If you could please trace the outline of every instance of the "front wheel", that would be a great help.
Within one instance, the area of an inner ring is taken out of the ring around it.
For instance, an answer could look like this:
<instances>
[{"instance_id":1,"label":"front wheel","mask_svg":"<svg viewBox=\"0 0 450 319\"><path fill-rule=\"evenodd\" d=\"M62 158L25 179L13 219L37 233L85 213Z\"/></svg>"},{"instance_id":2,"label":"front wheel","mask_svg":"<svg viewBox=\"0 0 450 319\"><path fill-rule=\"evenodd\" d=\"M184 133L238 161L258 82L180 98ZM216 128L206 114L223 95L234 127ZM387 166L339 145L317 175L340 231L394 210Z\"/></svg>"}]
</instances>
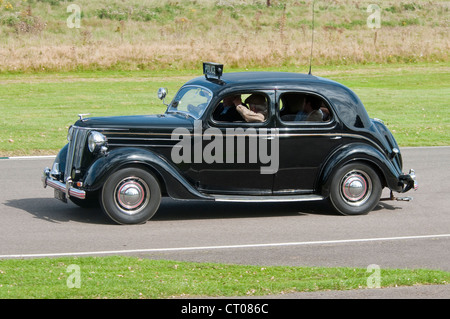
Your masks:
<instances>
[{"instance_id":1,"label":"front wheel","mask_svg":"<svg viewBox=\"0 0 450 319\"><path fill-rule=\"evenodd\" d=\"M382 188L379 176L370 166L362 163L352 163L339 168L332 177L330 193L330 201L333 207L339 212L344 215L359 215L366 214L372 210L378 203L381 196Z\"/></svg>"},{"instance_id":2,"label":"front wheel","mask_svg":"<svg viewBox=\"0 0 450 319\"><path fill-rule=\"evenodd\" d=\"M125 168L114 173L108 178L103 187L101 194L100 201L103 211L114 221L120 224L139 224L144 223L154 215L159 207L161 199L161 192L159 184L156 178L148 171L138 168Z\"/></svg>"}]
</instances>

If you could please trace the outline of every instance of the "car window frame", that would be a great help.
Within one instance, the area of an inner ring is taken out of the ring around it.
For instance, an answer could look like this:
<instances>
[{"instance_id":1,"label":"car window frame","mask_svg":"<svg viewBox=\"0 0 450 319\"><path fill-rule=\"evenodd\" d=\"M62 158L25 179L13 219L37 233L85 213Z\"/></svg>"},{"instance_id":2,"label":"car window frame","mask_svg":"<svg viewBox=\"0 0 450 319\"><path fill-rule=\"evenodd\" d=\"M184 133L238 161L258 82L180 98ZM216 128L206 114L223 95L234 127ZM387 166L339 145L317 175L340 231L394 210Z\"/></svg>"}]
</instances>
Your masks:
<instances>
[{"instance_id":1,"label":"car window frame","mask_svg":"<svg viewBox=\"0 0 450 319\"><path fill-rule=\"evenodd\" d=\"M214 99L214 95L213 91L206 87L201 85L189 84L190 85L185 85L181 86L174 96L168 105L165 112L177 112L175 111L171 111L169 110L171 106L175 99L182 90L188 88L192 88L203 89L206 91L208 91L211 96L209 100L203 110L199 116L195 116L189 112L183 111L178 111L179 114L185 114L185 116L192 116L196 120L200 120L207 112L211 105L211 103Z\"/></svg>"},{"instance_id":2,"label":"car window frame","mask_svg":"<svg viewBox=\"0 0 450 319\"><path fill-rule=\"evenodd\" d=\"M215 102L211 101L209 106L210 110L208 112L204 112L204 116L206 114L208 122L211 126L220 128L233 127L231 128L242 127L254 127L258 128L263 127L269 127L273 123L274 113L274 109L275 89L242 89L244 90L227 91L226 93L222 93L215 98ZM268 114L266 120L263 122L234 122L218 121L213 118L214 111L219 105L223 101L224 97L232 95L254 94L256 93L262 94L266 97L268 104Z\"/></svg>"},{"instance_id":3,"label":"car window frame","mask_svg":"<svg viewBox=\"0 0 450 319\"><path fill-rule=\"evenodd\" d=\"M277 90L276 98L275 112L274 116L279 124L286 127L311 128L327 128L336 126L337 119L336 114L333 108L331 102L327 98L322 95L312 91L304 90L282 89L284 90ZM280 115L280 108L281 98L283 94L290 94L288 93L294 94L313 95L319 98L326 103L326 106L330 113L330 119L327 121L287 121L282 119Z\"/></svg>"}]
</instances>

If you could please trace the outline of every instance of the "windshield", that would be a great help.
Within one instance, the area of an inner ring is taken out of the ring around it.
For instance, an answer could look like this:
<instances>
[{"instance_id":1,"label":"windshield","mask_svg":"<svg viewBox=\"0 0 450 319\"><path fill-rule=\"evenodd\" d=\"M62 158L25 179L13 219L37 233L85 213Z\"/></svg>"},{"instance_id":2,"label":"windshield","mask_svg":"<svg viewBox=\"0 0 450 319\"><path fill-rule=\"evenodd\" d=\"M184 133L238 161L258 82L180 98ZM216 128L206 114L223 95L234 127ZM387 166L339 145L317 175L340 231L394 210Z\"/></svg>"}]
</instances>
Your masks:
<instances>
[{"instance_id":1,"label":"windshield","mask_svg":"<svg viewBox=\"0 0 450 319\"><path fill-rule=\"evenodd\" d=\"M185 114L186 116L190 116L196 119L199 119L205 110L211 99L212 93L208 90L204 88L195 86L188 86L181 89L180 90L167 109L166 113L176 113Z\"/></svg>"}]
</instances>

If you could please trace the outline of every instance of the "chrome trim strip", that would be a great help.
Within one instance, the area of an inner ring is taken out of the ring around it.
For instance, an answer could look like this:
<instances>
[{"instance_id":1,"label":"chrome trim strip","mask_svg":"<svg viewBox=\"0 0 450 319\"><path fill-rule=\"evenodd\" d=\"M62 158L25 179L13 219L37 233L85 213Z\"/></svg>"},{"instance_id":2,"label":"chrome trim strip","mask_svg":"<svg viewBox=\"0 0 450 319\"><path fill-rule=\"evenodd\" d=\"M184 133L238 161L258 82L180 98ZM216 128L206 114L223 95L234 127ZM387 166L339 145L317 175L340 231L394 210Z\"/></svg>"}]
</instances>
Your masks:
<instances>
[{"instance_id":1,"label":"chrome trim strip","mask_svg":"<svg viewBox=\"0 0 450 319\"><path fill-rule=\"evenodd\" d=\"M284 196L270 196L272 195L264 196L239 196L217 195L213 195L214 200L218 202L291 202L306 201L310 201L323 200L324 197L317 195L309 194L311 195L306 195Z\"/></svg>"},{"instance_id":2,"label":"chrome trim strip","mask_svg":"<svg viewBox=\"0 0 450 319\"><path fill-rule=\"evenodd\" d=\"M150 144L124 144L112 143L107 144L112 147L145 147L160 148L164 147L171 148L176 147L180 147L182 146L172 145L168 145Z\"/></svg>"},{"instance_id":3,"label":"chrome trim strip","mask_svg":"<svg viewBox=\"0 0 450 319\"><path fill-rule=\"evenodd\" d=\"M160 141L164 142L169 141L180 141L183 139L173 139L163 138L139 137L110 137L109 140L127 140L148 141Z\"/></svg>"}]
</instances>

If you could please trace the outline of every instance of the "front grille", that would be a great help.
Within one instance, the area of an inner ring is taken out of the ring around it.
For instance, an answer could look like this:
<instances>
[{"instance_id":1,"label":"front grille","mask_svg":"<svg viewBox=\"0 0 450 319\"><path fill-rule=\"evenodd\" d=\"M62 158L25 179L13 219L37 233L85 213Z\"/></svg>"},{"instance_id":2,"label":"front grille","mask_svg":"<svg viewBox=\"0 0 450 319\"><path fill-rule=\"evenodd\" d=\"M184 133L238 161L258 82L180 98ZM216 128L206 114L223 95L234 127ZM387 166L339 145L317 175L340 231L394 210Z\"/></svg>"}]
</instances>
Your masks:
<instances>
[{"instance_id":1,"label":"front grille","mask_svg":"<svg viewBox=\"0 0 450 319\"><path fill-rule=\"evenodd\" d=\"M67 157L65 171L65 180L67 181L68 177L73 179L75 175L74 171L80 168L83 155L85 148L86 138L88 134L89 130L82 128L77 127L73 126L73 132L71 138L69 142Z\"/></svg>"}]
</instances>

